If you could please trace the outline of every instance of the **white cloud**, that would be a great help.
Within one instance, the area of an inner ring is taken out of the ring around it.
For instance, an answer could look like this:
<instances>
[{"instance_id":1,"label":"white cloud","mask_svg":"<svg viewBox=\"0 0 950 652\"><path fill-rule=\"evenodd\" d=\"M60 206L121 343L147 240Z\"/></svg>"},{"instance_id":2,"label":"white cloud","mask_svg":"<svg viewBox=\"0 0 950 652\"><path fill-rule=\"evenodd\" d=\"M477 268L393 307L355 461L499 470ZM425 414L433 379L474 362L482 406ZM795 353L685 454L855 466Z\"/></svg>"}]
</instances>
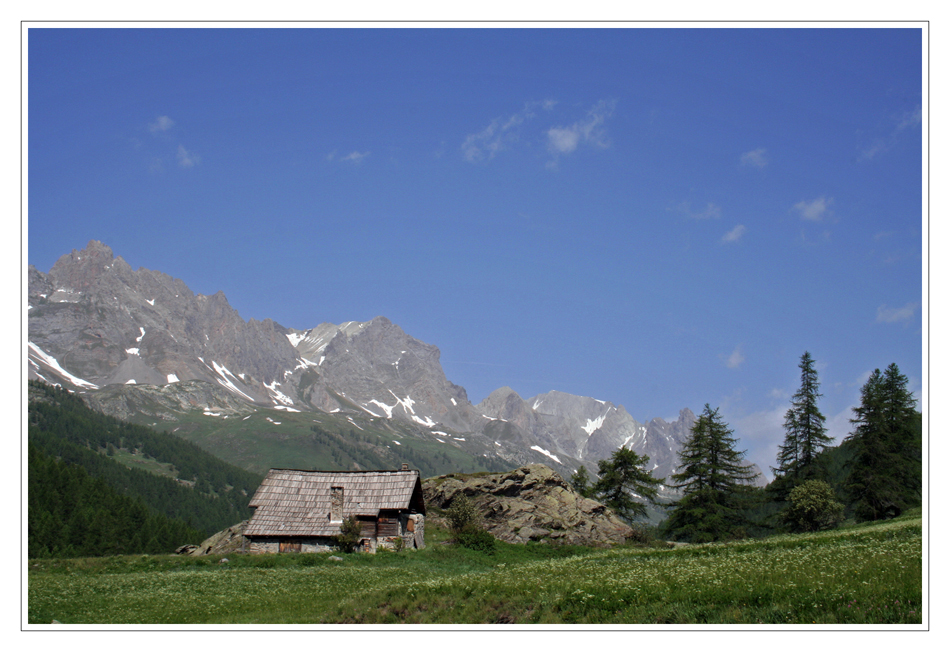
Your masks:
<instances>
[{"instance_id":1,"label":"white cloud","mask_svg":"<svg viewBox=\"0 0 950 652\"><path fill-rule=\"evenodd\" d=\"M886 137L877 137L868 145L863 149L859 158L862 161L868 161L887 151L896 145L901 137L902 132L908 129L916 127L920 125L922 121L922 110L921 105L912 110L903 112L902 114L893 117L894 127L890 134Z\"/></svg>"},{"instance_id":2,"label":"white cloud","mask_svg":"<svg viewBox=\"0 0 950 652\"><path fill-rule=\"evenodd\" d=\"M578 130L571 128L552 128L547 132L548 138L548 143L550 150L559 153L569 153L574 151L580 141L580 134Z\"/></svg>"},{"instance_id":3,"label":"white cloud","mask_svg":"<svg viewBox=\"0 0 950 652\"><path fill-rule=\"evenodd\" d=\"M914 317L918 304L916 303L909 303L901 308L887 308L886 305L882 305L878 308L876 322L892 323L904 321L908 321Z\"/></svg>"},{"instance_id":4,"label":"white cloud","mask_svg":"<svg viewBox=\"0 0 950 652\"><path fill-rule=\"evenodd\" d=\"M173 120L167 116L159 116L156 121L149 124L148 128L150 132L155 133L166 131L172 128L175 124Z\"/></svg>"},{"instance_id":5,"label":"white cloud","mask_svg":"<svg viewBox=\"0 0 950 652\"><path fill-rule=\"evenodd\" d=\"M466 137L461 146L463 157L470 162L478 162L486 159L490 160L499 152L511 146L521 138L519 128L527 121L535 117L535 108L539 106L544 110L549 111L558 103L554 100L546 100L541 102L529 102L525 104L522 110L506 118L500 117L493 119L489 125L480 131Z\"/></svg>"},{"instance_id":6,"label":"white cloud","mask_svg":"<svg viewBox=\"0 0 950 652\"><path fill-rule=\"evenodd\" d=\"M178 162L181 167L191 168L198 164L201 158L192 152L188 152L182 145L179 145L177 155Z\"/></svg>"},{"instance_id":7,"label":"white cloud","mask_svg":"<svg viewBox=\"0 0 950 652\"><path fill-rule=\"evenodd\" d=\"M344 157L340 160L352 162L358 164L366 157L370 155L370 152L365 152L361 153L357 151L354 151Z\"/></svg>"},{"instance_id":8,"label":"white cloud","mask_svg":"<svg viewBox=\"0 0 950 652\"><path fill-rule=\"evenodd\" d=\"M921 124L922 118L922 111L921 106L917 106L914 110L905 112L898 120L898 123L896 129L898 132L908 128L914 127Z\"/></svg>"},{"instance_id":9,"label":"white cloud","mask_svg":"<svg viewBox=\"0 0 950 652\"><path fill-rule=\"evenodd\" d=\"M850 420L854 416L852 408L848 407L837 414L827 417L825 423L826 433L835 440L831 445L838 445L850 434L852 427Z\"/></svg>"},{"instance_id":10,"label":"white cloud","mask_svg":"<svg viewBox=\"0 0 950 652\"><path fill-rule=\"evenodd\" d=\"M746 231L746 227L740 223L734 228L722 237L722 242L726 243L731 242L735 242L739 240Z\"/></svg>"},{"instance_id":11,"label":"white cloud","mask_svg":"<svg viewBox=\"0 0 950 652\"><path fill-rule=\"evenodd\" d=\"M761 168L767 165L768 161L765 155L766 151L763 147L762 148L747 152L741 155L741 163L744 165L750 165Z\"/></svg>"},{"instance_id":12,"label":"white cloud","mask_svg":"<svg viewBox=\"0 0 950 652\"><path fill-rule=\"evenodd\" d=\"M745 360L745 358L741 351L741 345L738 345L728 357L724 356L720 356L720 357L728 368L736 368L742 364Z\"/></svg>"},{"instance_id":13,"label":"white cloud","mask_svg":"<svg viewBox=\"0 0 950 652\"><path fill-rule=\"evenodd\" d=\"M708 202L705 208L698 211L692 211L691 202L683 201L672 209L689 217L695 219L704 219L719 218L721 215L721 207L712 202Z\"/></svg>"},{"instance_id":14,"label":"white cloud","mask_svg":"<svg viewBox=\"0 0 950 652\"><path fill-rule=\"evenodd\" d=\"M550 152L556 155L572 153L582 143L588 143L603 148L609 147L609 143L602 125L612 115L616 102L603 100L592 107L584 118L567 127L559 126L550 128L547 132L548 147Z\"/></svg>"},{"instance_id":15,"label":"white cloud","mask_svg":"<svg viewBox=\"0 0 950 652\"><path fill-rule=\"evenodd\" d=\"M770 466L776 464L776 454L779 447L784 440L784 418L789 406L783 404L771 409L751 413L736 420L734 425L736 434L741 439L741 447L747 449L747 459L758 463L767 479L771 480L771 473Z\"/></svg>"},{"instance_id":16,"label":"white cloud","mask_svg":"<svg viewBox=\"0 0 950 652\"><path fill-rule=\"evenodd\" d=\"M830 206L833 202L833 198L823 196L809 202L803 200L795 204L793 208L799 212L800 216L804 219L812 221L821 221L826 215L830 215Z\"/></svg>"}]
</instances>

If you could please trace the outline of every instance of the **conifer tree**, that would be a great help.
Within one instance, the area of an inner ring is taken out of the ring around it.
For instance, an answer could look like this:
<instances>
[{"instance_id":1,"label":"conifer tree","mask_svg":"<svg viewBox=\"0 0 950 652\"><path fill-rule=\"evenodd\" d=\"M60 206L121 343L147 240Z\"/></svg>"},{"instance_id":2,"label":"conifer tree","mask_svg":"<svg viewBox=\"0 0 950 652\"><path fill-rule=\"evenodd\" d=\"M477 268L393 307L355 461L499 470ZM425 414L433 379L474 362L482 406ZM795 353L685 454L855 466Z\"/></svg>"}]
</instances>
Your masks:
<instances>
[{"instance_id":1,"label":"conifer tree","mask_svg":"<svg viewBox=\"0 0 950 652\"><path fill-rule=\"evenodd\" d=\"M847 493L855 508L855 516L860 520L875 520L897 515L906 509L919 504L921 495L921 441L920 416L915 409L916 401L907 389L907 377L901 374L896 364L891 363L883 374L876 368L861 390L861 406L852 409L856 417L850 421L855 427L846 440L853 443L855 454L850 463L846 486Z\"/></svg>"},{"instance_id":2,"label":"conifer tree","mask_svg":"<svg viewBox=\"0 0 950 652\"><path fill-rule=\"evenodd\" d=\"M590 479L586 466L582 465L570 476L570 484L577 493L584 497L589 497L591 492Z\"/></svg>"},{"instance_id":3,"label":"conifer tree","mask_svg":"<svg viewBox=\"0 0 950 652\"><path fill-rule=\"evenodd\" d=\"M671 537L699 543L720 540L741 535L745 523L742 512L745 495L751 490L750 483L757 475L744 460L744 453L735 449L736 439L731 436L733 432L722 420L718 412L706 404L703 412L695 422L689 439L678 454L680 459L680 472L672 476L672 487L683 490L683 497L673 504L674 508L663 528Z\"/></svg>"},{"instance_id":4,"label":"conifer tree","mask_svg":"<svg viewBox=\"0 0 950 652\"><path fill-rule=\"evenodd\" d=\"M832 443L832 439L824 426L825 418L817 407L817 400L822 396L818 391L820 385L814 365L814 361L807 350L800 359L801 387L792 397L792 407L786 412L784 425L786 434L777 457L778 467L772 469L775 474L773 489L783 501L794 486L808 479L823 479L823 471L818 460L818 454Z\"/></svg>"},{"instance_id":5,"label":"conifer tree","mask_svg":"<svg viewBox=\"0 0 950 652\"><path fill-rule=\"evenodd\" d=\"M638 518L647 516L646 504L635 498L640 498L653 504L657 504L658 487L664 484L663 479L654 478L651 473L644 468L649 462L649 457L626 448L620 448L613 453L610 459L598 461L599 480L593 485L592 493L597 496L621 517L631 523Z\"/></svg>"}]
</instances>

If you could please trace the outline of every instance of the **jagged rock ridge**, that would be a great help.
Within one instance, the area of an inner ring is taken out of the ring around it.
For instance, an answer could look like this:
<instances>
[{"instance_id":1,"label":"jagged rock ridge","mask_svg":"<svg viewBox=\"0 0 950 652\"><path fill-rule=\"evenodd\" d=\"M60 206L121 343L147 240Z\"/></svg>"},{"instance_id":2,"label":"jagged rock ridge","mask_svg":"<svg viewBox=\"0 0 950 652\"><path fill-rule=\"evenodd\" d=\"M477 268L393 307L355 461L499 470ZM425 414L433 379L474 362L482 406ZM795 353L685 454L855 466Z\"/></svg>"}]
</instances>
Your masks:
<instances>
[{"instance_id":1,"label":"jagged rock ridge","mask_svg":"<svg viewBox=\"0 0 950 652\"><path fill-rule=\"evenodd\" d=\"M288 328L268 319L244 321L221 292L208 296L192 293L185 283L164 273L143 269L134 270L103 243L91 241L85 249L62 256L48 274L28 268L29 376L85 393L91 405L122 418L142 409L159 418L174 420L176 411L193 410L209 415L238 415L253 406L290 411L340 413L401 422L423 436L470 448L473 455L494 455L515 467L538 461L552 466L566 477L582 463L595 473L598 463L622 445L649 455L659 477L669 476L675 465L675 456L696 417L686 409L672 425L657 418L644 425L610 402L552 391L523 401L511 388L498 389L477 406L471 404L464 389L445 378L438 348L415 339L384 317L338 325L322 324L306 331Z\"/></svg>"}]
</instances>

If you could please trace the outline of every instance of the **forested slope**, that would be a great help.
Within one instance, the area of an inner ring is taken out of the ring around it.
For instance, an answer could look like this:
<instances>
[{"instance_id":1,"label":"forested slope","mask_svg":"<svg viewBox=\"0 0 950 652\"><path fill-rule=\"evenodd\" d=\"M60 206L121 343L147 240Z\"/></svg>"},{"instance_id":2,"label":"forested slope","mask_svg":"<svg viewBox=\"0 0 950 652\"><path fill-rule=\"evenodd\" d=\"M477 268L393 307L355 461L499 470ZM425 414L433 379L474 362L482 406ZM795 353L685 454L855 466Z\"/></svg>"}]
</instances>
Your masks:
<instances>
[{"instance_id":1,"label":"forested slope","mask_svg":"<svg viewBox=\"0 0 950 652\"><path fill-rule=\"evenodd\" d=\"M129 424L89 409L78 397L40 382L30 381L29 423L30 551L48 554L114 554L117 545L125 552L166 552L178 545L197 542L208 535L248 518L252 512L247 506L262 477L224 463L192 443L166 433L158 433L146 427ZM76 533L95 520L106 534L84 537L91 541L87 546ZM116 461L120 458L137 461L157 471L151 472ZM168 521L150 521L138 514L142 506L151 517L161 516ZM122 516L106 527L103 521L109 514ZM176 534L170 538L155 534L156 527ZM147 531L137 535L129 523L136 524ZM162 550L152 550L152 541ZM122 497L132 502L116 501Z\"/></svg>"}]
</instances>

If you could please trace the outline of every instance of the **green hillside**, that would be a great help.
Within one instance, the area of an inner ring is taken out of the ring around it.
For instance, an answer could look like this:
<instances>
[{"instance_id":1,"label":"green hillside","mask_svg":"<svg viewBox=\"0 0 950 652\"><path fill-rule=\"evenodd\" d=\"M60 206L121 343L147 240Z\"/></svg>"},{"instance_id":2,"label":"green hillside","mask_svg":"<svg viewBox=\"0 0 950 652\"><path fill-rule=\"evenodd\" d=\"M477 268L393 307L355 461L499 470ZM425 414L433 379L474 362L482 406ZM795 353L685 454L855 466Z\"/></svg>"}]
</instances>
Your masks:
<instances>
[{"instance_id":1,"label":"green hillside","mask_svg":"<svg viewBox=\"0 0 950 652\"><path fill-rule=\"evenodd\" d=\"M167 426L173 434L194 443L233 465L262 474L271 468L290 468L332 470L369 470L398 468L405 462L426 477L454 472L507 471L512 464L499 458L491 446L479 445L469 438L464 449L455 438L465 436L424 432L396 420L374 418L363 413L294 412L258 407L246 416L211 416L200 410L174 413L173 425ZM171 412L167 406L146 406L132 419L138 424L157 428L158 422L148 413Z\"/></svg>"},{"instance_id":2,"label":"green hillside","mask_svg":"<svg viewBox=\"0 0 950 652\"><path fill-rule=\"evenodd\" d=\"M40 382L29 383L28 437L30 452L31 522L40 523L40 510L50 516L53 522L67 521L77 512L99 511L115 498L100 487L90 492L81 492L77 498L66 493L44 492L46 474L70 475L64 467L75 467L116 495L147 505L148 514L165 516L188 529L188 536L174 541L175 546L185 543L198 543L204 537L250 517L249 500L262 480L262 476L227 464L197 446L178 437L121 421L89 409L80 398ZM54 537L46 540L40 532L54 532L54 527L31 530L31 548L44 549L50 554L68 554L70 547ZM88 483L80 474L74 474L73 483ZM43 497L43 502L33 503L34 494Z\"/></svg>"}]
</instances>

